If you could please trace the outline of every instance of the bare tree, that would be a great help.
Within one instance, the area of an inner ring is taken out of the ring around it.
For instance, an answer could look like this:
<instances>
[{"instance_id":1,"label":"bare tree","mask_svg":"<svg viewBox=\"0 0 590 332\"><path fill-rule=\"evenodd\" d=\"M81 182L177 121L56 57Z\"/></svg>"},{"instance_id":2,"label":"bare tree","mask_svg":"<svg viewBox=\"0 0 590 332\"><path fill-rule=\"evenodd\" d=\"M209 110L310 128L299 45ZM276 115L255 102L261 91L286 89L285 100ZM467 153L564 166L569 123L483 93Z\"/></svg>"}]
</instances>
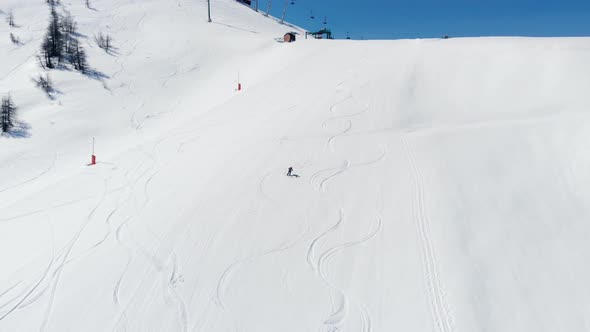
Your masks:
<instances>
[{"instance_id":1,"label":"bare tree","mask_svg":"<svg viewBox=\"0 0 590 332\"><path fill-rule=\"evenodd\" d=\"M35 57L38 63L43 70L48 69L46 65L46 60L44 55L40 53L38 54L36 54ZM41 52L43 52L43 49L41 49Z\"/></svg>"},{"instance_id":2,"label":"bare tree","mask_svg":"<svg viewBox=\"0 0 590 332\"><path fill-rule=\"evenodd\" d=\"M73 55L70 60L76 70L80 71L84 73L88 68L87 60L86 57L86 53L82 47L79 43L77 39L74 39L73 42L72 47L73 51Z\"/></svg>"},{"instance_id":3,"label":"bare tree","mask_svg":"<svg viewBox=\"0 0 590 332\"><path fill-rule=\"evenodd\" d=\"M14 127L16 112L17 109L10 95L3 97L2 100L0 110L0 125L2 132L7 132Z\"/></svg>"},{"instance_id":4,"label":"bare tree","mask_svg":"<svg viewBox=\"0 0 590 332\"><path fill-rule=\"evenodd\" d=\"M46 1L52 10L54 10L57 5L59 5L59 0L46 0Z\"/></svg>"},{"instance_id":5,"label":"bare tree","mask_svg":"<svg viewBox=\"0 0 590 332\"><path fill-rule=\"evenodd\" d=\"M64 40L63 35L61 21L59 16L53 7L51 11L50 22L47 32L46 39L48 39L50 46L50 52L52 57L58 57L58 63L60 63L63 57L63 44Z\"/></svg>"},{"instance_id":6,"label":"bare tree","mask_svg":"<svg viewBox=\"0 0 590 332\"><path fill-rule=\"evenodd\" d=\"M47 36L43 41L42 43L41 50L39 58L39 62L40 62L42 68L46 69L50 69L54 68L51 51L51 42L50 40Z\"/></svg>"},{"instance_id":7,"label":"bare tree","mask_svg":"<svg viewBox=\"0 0 590 332\"><path fill-rule=\"evenodd\" d=\"M65 55L71 57L73 54L74 50L72 46L74 39L78 38L76 37L77 29L77 24L73 17L70 13L68 13L62 17L61 24L63 35L63 46Z\"/></svg>"},{"instance_id":8,"label":"bare tree","mask_svg":"<svg viewBox=\"0 0 590 332\"><path fill-rule=\"evenodd\" d=\"M32 80L38 88L45 92L49 97L51 97L51 93L54 91L53 87L53 83L48 73L44 77L41 73L36 77L32 78Z\"/></svg>"},{"instance_id":9,"label":"bare tree","mask_svg":"<svg viewBox=\"0 0 590 332\"><path fill-rule=\"evenodd\" d=\"M40 53L37 57L40 64L43 69L52 69L56 66L55 62L57 59L57 65L61 64L62 60L69 63L77 70L84 72L87 70L88 66L85 52L78 40L77 28L77 24L73 17L69 12L65 11L65 15L58 15L56 9L57 4L59 4L59 0L46 0L50 4L51 14L48 28L42 43ZM103 36L102 34L97 39L97 43L108 52L111 46L111 40L110 36ZM34 79L38 86L49 94L47 87L41 79Z\"/></svg>"},{"instance_id":10,"label":"bare tree","mask_svg":"<svg viewBox=\"0 0 590 332\"><path fill-rule=\"evenodd\" d=\"M111 50L112 46L112 38L110 35L106 34L106 35L101 32L100 32L96 35L95 36L95 40L98 46L107 52L107 53Z\"/></svg>"},{"instance_id":11,"label":"bare tree","mask_svg":"<svg viewBox=\"0 0 590 332\"><path fill-rule=\"evenodd\" d=\"M13 11L9 11L7 15L6 20L9 25L9 26L14 27L16 26L15 22L14 15Z\"/></svg>"},{"instance_id":12,"label":"bare tree","mask_svg":"<svg viewBox=\"0 0 590 332\"><path fill-rule=\"evenodd\" d=\"M62 31L62 24L60 18L55 9L54 3L58 0L48 0L51 7L51 12L49 24L45 37L43 39L41 47L41 54L45 63L44 67L51 69L54 68L53 59L57 57L57 63L60 64L63 58L64 48L64 34Z\"/></svg>"},{"instance_id":13,"label":"bare tree","mask_svg":"<svg viewBox=\"0 0 590 332\"><path fill-rule=\"evenodd\" d=\"M77 31L77 23L74 19L71 13L66 13L66 15L62 17L61 23L62 31L65 33L71 34L75 34Z\"/></svg>"}]
</instances>

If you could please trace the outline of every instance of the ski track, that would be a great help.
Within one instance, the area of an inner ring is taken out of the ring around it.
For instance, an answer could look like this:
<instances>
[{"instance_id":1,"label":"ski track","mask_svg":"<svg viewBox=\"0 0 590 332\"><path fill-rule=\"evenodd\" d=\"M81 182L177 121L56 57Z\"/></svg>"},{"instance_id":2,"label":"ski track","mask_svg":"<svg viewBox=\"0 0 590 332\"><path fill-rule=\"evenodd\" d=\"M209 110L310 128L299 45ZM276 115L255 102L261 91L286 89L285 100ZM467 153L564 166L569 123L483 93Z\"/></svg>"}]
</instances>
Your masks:
<instances>
[{"instance_id":1,"label":"ski track","mask_svg":"<svg viewBox=\"0 0 590 332\"><path fill-rule=\"evenodd\" d=\"M141 122L138 125L136 129L137 130L142 130L145 122L151 119L165 114L169 114L173 112L179 104L177 101L175 105L171 107L169 111L165 111L152 114L145 115Z\"/></svg>"},{"instance_id":2,"label":"ski track","mask_svg":"<svg viewBox=\"0 0 590 332\"><path fill-rule=\"evenodd\" d=\"M20 308L27 299L31 296L50 274L50 271L55 261L56 256L55 255L55 236L54 238L53 227L51 232L52 236L51 238L52 242L52 254L51 259L39 280L33 285L29 291L25 293L23 297L10 309L3 314L0 315L0 322L13 312ZM17 285L21 283L20 280ZM11 301L7 303L12 303L12 299Z\"/></svg>"},{"instance_id":3,"label":"ski track","mask_svg":"<svg viewBox=\"0 0 590 332\"><path fill-rule=\"evenodd\" d=\"M176 77L178 73L178 69L175 69L171 74L163 78L162 87L162 88L166 88L169 81ZM176 63L173 65L177 65Z\"/></svg>"},{"instance_id":4,"label":"ski track","mask_svg":"<svg viewBox=\"0 0 590 332\"><path fill-rule=\"evenodd\" d=\"M319 185L319 187L318 189L323 192L325 192L325 186L329 180L330 181L333 178L341 174L347 170L350 166L351 165L349 160L346 160L344 164L338 171L322 180Z\"/></svg>"},{"instance_id":5,"label":"ski track","mask_svg":"<svg viewBox=\"0 0 590 332\"><path fill-rule=\"evenodd\" d=\"M104 192L102 197L97 204L91 211L88 215L86 220L72 239L69 244L65 249L62 260L60 264L56 269L53 274L53 285L49 301L40 330L44 331L49 321L50 316L53 309L54 302L57 288L63 269L68 261L69 256L73 248L77 242L83 232L86 228L92 221L97 210L101 206L105 199L108 188L108 179L106 179Z\"/></svg>"},{"instance_id":6,"label":"ski track","mask_svg":"<svg viewBox=\"0 0 590 332\"><path fill-rule=\"evenodd\" d=\"M129 171L125 173L126 181L131 193L129 200L135 201L136 216L141 213L149 202L149 185L155 176L159 173L159 169L155 171L158 161L157 155L159 146L162 142L179 135L171 135L173 136L163 138L157 141L152 147L151 152L140 150L150 161L150 166L146 167L140 176L135 178L130 181L128 177L130 173ZM116 238L118 243L125 248L128 253L129 257L127 264L123 271L112 292L113 300L117 305L121 306L120 290L133 258L132 249L125 245L121 239L121 232L124 226L128 225L133 217L129 217L124 223L120 225L116 232ZM152 265L155 271L162 272L165 264L157 258L157 254L151 252L147 249L137 245L136 250L143 254ZM129 301L121 310L119 318L115 326L116 329L124 328L128 321L127 311L134 300L139 296L140 286L135 293L131 296ZM188 316L185 304L178 296L174 296L178 301L179 309L180 323L186 331L188 323ZM143 189L144 199L140 207L137 206L137 197L133 193L133 189L141 180L145 176L152 172L143 183ZM148 229L145 230L153 234L157 242L162 244L165 239L160 239ZM143 285L148 277L147 273L138 284ZM142 162L136 169L141 169L146 162ZM165 282L170 288L170 278ZM169 289L172 294L175 290ZM173 267L173 272L177 269Z\"/></svg>"},{"instance_id":7,"label":"ski track","mask_svg":"<svg viewBox=\"0 0 590 332\"><path fill-rule=\"evenodd\" d=\"M324 325L329 325L329 331L338 331L339 327L344 321L348 314L348 305L349 307L348 299L344 292L338 289L335 290L338 292L339 299L338 304L328 317L324 321ZM336 304L332 303L333 307ZM333 298L332 296L332 301L334 301Z\"/></svg>"},{"instance_id":8,"label":"ski track","mask_svg":"<svg viewBox=\"0 0 590 332\"><path fill-rule=\"evenodd\" d=\"M49 286L35 297L39 297L50 287L51 287L51 293L49 301L40 330L42 331L46 329L52 312L55 296L59 282L60 277L64 267L75 259L69 257L71 250L86 227L93 219L94 215L107 196L107 187L108 180L105 180L105 191L101 200L89 214L85 223L67 247L60 251L58 255L53 255L51 263L41 278L25 296L10 310L4 314L2 318L6 317L15 310L24 306L25 301L27 301L49 275L54 263L58 258L62 261L54 271L51 278L54 286ZM154 145L152 153L148 153L148 157L152 162L151 167L145 168L142 174L131 182L127 181L128 187L133 186L146 174L153 170L157 163L156 158L153 156L161 140ZM119 305L120 301L119 291L126 273L129 268L132 259L130 256L127 264L113 291L113 302ZM184 326L183 330L187 330L188 323L187 318L187 312L183 302L181 303L180 314L182 325ZM149 202L148 189L150 182L158 172L156 171L148 177L144 184L145 204ZM111 230L111 219L116 213L120 207L120 201L118 201L116 207L108 215L105 221ZM45 172L18 185L23 185L33 181L50 171L53 167L57 158L57 153L52 164ZM117 241L130 252L130 249L122 244L120 235L122 227L129 219L117 228L116 235ZM104 238L86 252L89 253L105 241L110 233L110 230ZM128 321L124 309L119 321L122 323ZM82 200L74 200L51 208L75 203ZM125 175L126 180L127 179L131 169ZM33 213L41 213L47 210L41 210ZM5 188L5 190L12 189L15 185L10 188ZM15 302L18 297L10 301ZM141 169L142 165L135 167Z\"/></svg>"},{"instance_id":9,"label":"ski track","mask_svg":"<svg viewBox=\"0 0 590 332\"><path fill-rule=\"evenodd\" d=\"M348 96L340 101L335 103L331 105L330 110L329 108L330 113L334 113L334 111L335 107L345 102L350 99L353 99L353 95L351 94L348 95Z\"/></svg>"},{"instance_id":10,"label":"ski track","mask_svg":"<svg viewBox=\"0 0 590 332\"><path fill-rule=\"evenodd\" d=\"M151 182L154 178L159 172L160 170L158 169L148 177L144 184L144 198L143 207L147 206L150 200L149 191L149 186Z\"/></svg>"},{"instance_id":11,"label":"ski track","mask_svg":"<svg viewBox=\"0 0 590 332\"><path fill-rule=\"evenodd\" d=\"M327 147L333 152L335 152L335 150L333 146L333 142L336 138L347 134L352 128L352 120L348 120L348 125L346 129L339 133L330 137L327 141L326 146Z\"/></svg>"},{"instance_id":12,"label":"ski track","mask_svg":"<svg viewBox=\"0 0 590 332\"><path fill-rule=\"evenodd\" d=\"M55 164L57 160L57 153L56 153L50 166L45 170L36 176L17 184L1 189L0 188L0 193L4 192L8 190L12 189L25 185L34 181L40 178L44 175L51 171L55 166Z\"/></svg>"},{"instance_id":13,"label":"ski track","mask_svg":"<svg viewBox=\"0 0 590 332\"><path fill-rule=\"evenodd\" d=\"M196 141L200 140L200 136L196 136L196 137L191 138L187 140L180 142L178 145L177 153L183 153L184 147L186 145L190 143L196 142Z\"/></svg>"},{"instance_id":14,"label":"ski track","mask_svg":"<svg viewBox=\"0 0 590 332\"><path fill-rule=\"evenodd\" d=\"M47 277L48 276L52 266L53 266L54 261L54 257L52 257L52 258L44 272L40 278L22 298L11 308L3 314L0 315L0 322L12 313L21 307L21 306L35 291Z\"/></svg>"},{"instance_id":15,"label":"ski track","mask_svg":"<svg viewBox=\"0 0 590 332\"><path fill-rule=\"evenodd\" d=\"M338 287L333 283L330 280L327 270L327 264L330 258L336 254L347 248L353 247L369 241L378 234L382 227L382 218L377 215L376 220L377 226L366 236L358 240L348 242L338 245L327 250L321 254L316 264L311 264L312 268L316 265L318 270L314 269L321 279L334 291L340 296L339 304L333 312L328 317L324 322L325 325L329 325L329 331L337 331L339 324L340 326L347 316L348 312L348 308L350 301L349 297L344 290ZM310 252L314 253L311 247L316 245L317 241L335 229L341 224L342 220L341 218L338 223L327 231L323 233L313 242L308 251L308 264L310 261ZM361 318L364 322L368 320L368 324L370 327L370 317L367 312L363 313L361 310ZM343 211L341 215L343 219Z\"/></svg>"},{"instance_id":16,"label":"ski track","mask_svg":"<svg viewBox=\"0 0 590 332\"><path fill-rule=\"evenodd\" d=\"M313 240L308 248L306 257L308 264L312 269L312 270L317 271L317 265L314 258L315 248L319 241L321 240L330 233L334 231L342 224L343 220L343 209L340 209L339 214L339 218L336 223Z\"/></svg>"},{"instance_id":17,"label":"ski track","mask_svg":"<svg viewBox=\"0 0 590 332\"><path fill-rule=\"evenodd\" d=\"M193 259L189 259L186 264L189 266L201 266L202 262L208 255L211 247L214 241L217 236L218 232L215 231L208 234L205 239L202 243L202 250L196 250L200 253ZM197 286L197 280L195 280L195 285L190 292L185 292L185 294L189 294L187 303L192 303L196 292L198 287ZM197 246L198 242L192 242L194 250ZM213 301L213 296L212 294L209 300L209 306ZM194 328L191 330L195 330ZM189 231L186 232L189 233Z\"/></svg>"},{"instance_id":18,"label":"ski track","mask_svg":"<svg viewBox=\"0 0 590 332\"><path fill-rule=\"evenodd\" d=\"M439 275L437 263L436 252L430 233L429 224L429 219L426 212L425 197L425 191L423 181L423 176L416 163L414 152L404 136L402 136L402 144L406 153L412 177L414 187L413 216L420 242L423 259L423 266L425 273L425 277L429 294L432 318L439 332L454 332L453 322Z\"/></svg>"},{"instance_id":19,"label":"ski track","mask_svg":"<svg viewBox=\"0 0 590 332\"><path fill-rule=\"evenodd\" d=\"M181 133L159 139L152 147L151 152L143 150L144 155L149 159L151 164L140 176L129 182L128 176L129 172L126 173L125 177L129 187L135 187L142 178L153 171L143 183L143 189L144 199L140 207L136 207L136 215L140 214L150 201L149 196L149 184L158 173L160 169L154 170L158 164L158 148L161 143L172 138L185 133ZM120 296L119 292L125 276L129 269L130 264L132 260L131 249L124 245L121 239L121 231L123 226L129 224L131 217L125 223L119 226L116 233L117 241L126 248L130 256L129 260L122 274L116 284L113 290L113 301L119 305L121 304ZM177 293L176 295L170 280L171 276L169 276L166 281L167 288L178 303L180 323L184 331L188 329L188 312L185 304ZM136 250L143 254L152 265L155 271L162 272L164 268L165 264L157 257L157 253L152 253L147 249L141 246L137 246ZM118 320L115 328L119 328L128 321L127 311L132 303L139 295L140 288L132 295L126 306L122 309ZM145 229L149 232L156 238L156 242L160 243L160 248L168 237L160 239L148 229ZM177 275L175 257L173 259L173 276ZM138 284L142 285L146 282L148 275L146 274ZM168 234L176 234L179 232L173 232L174 228ZM136 195L131 195L135 201L136 201ZM142 168L143 163L136 168Z\"/></svg>"},{"instance_id":20,"label":"ski track","mask_svg":"<svg viewBox=\"0 0 590 332\"><path fill-rule=\"evenodd\" d=\"M327 281L329 277L326 270L326 265L328 261L332 256L341 251L347 248L354 246L359 245L368 241L375 237L381 229L382 225L382 218L379 216L376 217L377 222L377 226L374 231L371 231L368 235L364 237L359 240L348 242L342 244L334 247L326 251L319 257L317 267L318 265L318 271L320 275L323 279Z\"/></svg>"},{"instance_id":21,"label":"ski track","mask_svg":"<svg viewBox=\"0 0 590 332\"><path fill-rule=\"evenodd\" d=\"M22 283L22 280L21 280L14 284L15 285L10 286L6 289L0 293L0 299L12 290ZM0 304L0 309L1 309L9 303L8 301L8 303L1 305Z\"/></svg>"},{"instance_id":22,"label":"ski track","mask_svg":"<svg viewBox=\"0 0 590 332\"><path fill-rule=\"evenodd\" d=\"M111 220L115 214L119 211L120 207L120 202L118 201L115 207L107 216L105 220L105 224L107 227L107 231L103 237L96 243L91 246L79 255L77 257L73 257L69 259L65 263L66 266L72 261L81 259L89 255L106 241L112 233L112 224Z\"/></svg>"},{"instance_id":23,"label":"ski track","mask_svg":"<svg viewBox=\"0 0 590 332\"><path fill-rule=\"evenodd\" d=\"M127 324L128 321L127 312L134 302L138 296L143 286L147 281L149 279L155 281L153 274L148 274L147 272L142 276L141 280L136 280L138 286L135 292L131 296L129 300L125 306L121 310L119 318L115 326L116 329L119 329L121 324ZM163 268L163 264L158 260L155 254L151 254L143 247L139 246L138 251L145 256L147 261L151 263L151 267L157 272L161 272ZM144 294L153 294L155 291L155 283L153 283L151 288L146 290ZM128 271L127 268L124 273ZM141 313L139 316L142 317Z\"/></svg>"},{"instance_id":24,"label":"ski track","mask_svg":"<svg viewBox=\"0 0 590 332\"><path fill-rule=\"evenodd\" d=\"M360 167L373 165L383 161L387 154L387 149L386 147L382 147L383 149L381 155L378 157L376 159L367 161L368 162L352 163L350 166L350 168L355 167Z\"/></svg>"},{"instance_id":25,"label":"ski track","mask_svg":"<svg viewBox=\"0 0 590 332\"><path fill-rule=\"evenodd\" d=\"M136 120L136 116L138 111L144 108L145 104L145 101L143 101L140 105L140 106L135 109L132 114L130 121L131 127L137 131L139 131L141 128L142 123L141 123Z\"/></svg>"},{"instance_id":26,"label":"ski track","mask_svg":"<svg viewBox=\"0 0 590 332\"><path fill-rule=\"evenodd\" d=\"M181 331L185 332L188 331L188 320L187 307L181 296L178 293L175 288L180 281L179 277L182 276L177 275L177 271L178 267L176 254L172 252L172 263L173 265L169 280L168 281L167 286L178 306L179 316L181 328Z\"/></svg>"},{"instance_id":27,"label":"ski track","mask_svg":"<svg viewBox=\"0 0 590 332\"><path fill-rule=\"evenodd\" d=\"M365 162L356 163L352 163L348 160L346 160L344 165L339 168L334 168L324 169L317 172L313 174L310 178L310 184L314 185L317 181L324 173L336 171L322 180L318 184L316 189L322 192L325 192L325 187L328 181L337 176L341 174L347 170L353 167L357 167L368 166L379 163L386 157L387 153L386 147L384 147L381 155L374 160L372 160Z\"/></svg>"},{"instance_id":28,"label":"ski track","mask_svg":"<svg viewBox=\"0 0 590 332\"><path fill-rule=\"evenodd\" d=\"M345 171L350 167L350 163L347 159L343 166L339 168L332 168L321 170L312 175L310 179L310 184L314 185L314 184L318 178L320 178L322 174L329 172L335 172L321 180L317 186L316 184L316 190L323 192L324 192L326 182L327 182L336 176L339 175Z\"/></svg>"},{"instance_id":29,"label":"ski track","mask_svg":"<svg viewBox=\"0 0 590 332\"><path fill-rule=\"evenodd\" d=\"M352 128L352 120L349 120L347 129L337 134L330 137L329 138L326 143L326 148L330 148L334 153L333 143L334 139L340 136L346 135ZM362 114L367 111L366 109L357 113L332 117L326 120L322 124L322 129L326 129L328 123L332 121L354 117ZM334 113L334 110L336 106L348 100L353 98L352 94L339 102L333 104L330 108L330 113Z\"/></svg>"},{"instance_id":30,"label":"ski track","mask_svg":"<svg viewBox=\"0 0 590 332\"><path fill-rule=\"evenodd\" d=\"M121 231L123 228L129 221L132 217L128 217L120 224L119 224L115 230L115 240L119 246L123 248L127 255L127 261L125 267L114 288L112 293L113 301L118 307L120 304L120 296L119 294L123 279L127 272L132 260L132 250L123 243L121 239ZM131 201L131 194L127 198L122 204L118 203L117 207L107 218L107 223L111 229L112 227L110 222L110 218L119 210L121 206L126 204ZM126 182L127 190L131 193L131 189L127 177L127 172L124 176Z\"/></svg>"},{"instance_id":31,"label":"ski track","mask_svg":"<svg viewBox=\"0 0 590 332\"><path fill-rule=\"evenodd\" d=\"M117 282L113 290L113 301L116 305L120 307L121 302L120 297L120 292L121 286L125 276L128 271L132 261L133 254L132 249L125 245L121 239L121 232L123 228L129 221L132 217L129 217L122 223L118 227L115 233L116 240L120 246L124 248L128 256L126 265ZM123 310L121 319L123 319L126 323L127 319L126 314Z\"/></svg>"},{"instance_id":32,"label":"ski track","mask_svg":"<svg viewBox=\"0 0 590 332\"><path fill-rule=\"evenodd\" d=\"M12 216L5 218L0 218L0 224L3 223L11 222L18 219L32 215L44 213L56 209L69 206L89 200L95 198L95 195L89 195L84 197L67 201L65 202L53 205L46 208L31 211L17 215ZM107 192L107 196L112 194L122 189L118 188Z\"/></svg>"},{"instance_id":33,"label":"ski track","mask_svg":"<svg viewBox=\"0 0 590 332\"><path fill-rule=\"evenodd\" d=\"M7 306L11 303L16 301L21 298L16 305L0 316L0 321L18 309L21 309L34 302L38 299L39 295L34 297L27 303L25 303L32 295L48 276L51 269L55 260L55 243L54 239L53 228L52 229L52 256L50 261L47 267L42 274L41 278L38 280L28 292L26 291L5 303L0 308L3 308ZM4 295L17 286L22 283L22 279L2 294L2 296ZM41 291L40 294L41 294L45 291Z\"/></svg>"},{"instance_id":34,"label":"ski track","mask_svg":"<svg viewBox=\"0 0 590 332\"><path fill-rule=\"evenodd\" d=\"M262 253L253 255L236 261L226 268L218 280L216 289L215 294L215 300L218 306L219 306L223 309L225 308L223 300L223 293L227 287L227 285L225 285L232 274L242 265L246 263L250 263L258 259L260 259L270 255L279 253L284 252L291 249L296 246L303 241L307 234L309 230L309 224L303 234L290 243L273 249L268 250Z\"/></svg>"},{"instance_id":35,"label":"ski track","mask_svg":"<svg viewBox=\"0 0 590 332\"><path fill-rule=\"evenodd\" d=\"M362 111L355 113L349 114L345 114L328 118L322 124L322 128L325 129L330 122L338 120L356 117L363 114L368 112L370 107L366 106L365 107Z\"/></svg>"},{"instance_id":36,"label":"ski track","mask_svg":"<svg viewBox=\"0 0 590 332\"><path fill-rule=\"evenodd\" d=\"M0 80L3 80L22 67L29 62L30 59L34 57L31 54L28 58L21 63L10 70L0 78Z\"/></svg>"},{"instance_id":37,"label":"ski track","mask_svg":"<svg viewBox=\"0 0 590 332\"><path fill-rule=\"evenodd\" d=\"M364 305L359 306L359 308L361 315L361 332L371 332L372 330L372 320L369 312L367 307Z\"/></svg>"},{"instance_id":38,"label":"ski track","mask_svg":"<svg viewBox=\"0 0 590 332\"><path fill-rule=\"evenodd\" d=\"M338 170L338 168L331 168L327 169L324 169L317 172L313 174L310 178L310 184L312 184L313 185L317 178L318 178L324 173L332 171Z\"/></svg>"}]
</instances>

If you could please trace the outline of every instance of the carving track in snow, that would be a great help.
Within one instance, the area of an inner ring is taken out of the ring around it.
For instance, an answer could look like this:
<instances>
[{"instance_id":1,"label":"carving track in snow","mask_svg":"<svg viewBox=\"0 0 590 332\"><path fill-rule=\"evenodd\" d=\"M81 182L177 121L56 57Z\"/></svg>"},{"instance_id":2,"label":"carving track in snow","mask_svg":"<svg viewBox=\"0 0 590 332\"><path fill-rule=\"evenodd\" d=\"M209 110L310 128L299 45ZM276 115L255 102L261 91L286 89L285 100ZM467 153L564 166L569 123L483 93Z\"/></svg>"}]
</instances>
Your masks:
<instances>
[{"instance_id":1,"label":"carving track in snow","mask_svg":"<svg viewBox=\"0 0 590 332\"><path fill-rule=\"evenodd\" d=\"M341 251L347 248L358 245L368 241L377 235L377 233L381 230L382 222L381 216L376 218L377 219L375 230L371 231L368 235L358 240L354 241L347 242L340 245L334 247L326 251L319 257L317 267L318 265L318 271L320 275L326 282L329 277L326 270L326 265L328 261L332 256Z\"/></svg>"},{"instance_id":2,"label":"carving track in snow","mask_svg":"<svg viewBox=\"0 0 590 332\"><path fill-rule=\"evenodd\" d=\"M87 227L94 219L95 214L104 201L108 190L108 180L105 180L104 187L104 192L101 198L96 205L90 212L87 217L85 222L81 226L78 231L71 240L63 253L63 257L61 262L54 272L54 277L48 305L44 315L43 323L41 329L44 330L48 323L51 315L57 290L63 270L67 263L72 250L78 241L81 235Z\"/></svg>"},{"instance_id":3,"label":"carving track in snow","mask_svg":"<svg viewBox=\"0 0 590 332\"><path fill-rule=\"evenodd\" d=\"M19 183L0 189L0 193L4 192L8 190L12 189L25 185L34 181L40 178L44 175L51 171L55 166L55 165L57 158L57 154L55 154L53 160L47 169L43 171L36 176Z\"/></svg>"},{"instance_id":4,"label":"carving track in snow","mask_svg":"<svg viewBox=\"0 0 590 332\"><path fill-rule=\"evenodd\" d=\"M362 332L371 332L372 330L372 320L367 307L363 305L361 305L359 309L361 314L361 324Z\"/></svg>"},{"instance_id":5,"label":"carving track in snow","mask_svg":"<svg viewBox=\"0 0 590 332\"><path fill-rule=\"evenodd\" d=\"M280 246L276 248L270 249L266 251L259 254L255 254L242 259L237 260L225 269L218 280L215 295L215 299L217 304L222 308L224 308L223 294L227 287L227 283L231 275L242 265L264 257L286 251L294 247L304 240L305 236L307 235L308 229L306 229L304 233L291 242Z\"/></svg>"},{"instance_id":6,"label":"carving track in snow","mask_svg":"<svg viewBox=\"0 0 590 332\"><path fill-rule=\"evenodd\" d=\"M310 267L316 272L318 267L314 257L315 253L315 248L319 241L320 241L330 233L336 230L340 226L343 221L343 211L344 210L340 209L339 214L339 218L336 223L313 240L310 245L307 252L307 261Z\"/></svg>"},{"instance_id":7,"label":"carving track in snow","mask_svg":"<svg viewBox=\"0 0 590 332\"><path fill-rule=\"evenodd\" d=\"M348 169L349 169L351 165L350 161L346 160L343 165L339 168L324 169L315 173L310 179L310 183L313 185L315 184L317 191L325 192L326 185L330 180L343 173ZM330 173L328 172L332 172L331 174L325 177L321 180L317 180L325 173Z\"/></svg>"},{"instance_id":8,"label":"carving track in snow","mask_svg":"<svg viewBox=\"0 0 590 332\"><path fill-rule=\"evenodd\" d=\"M351 300L344 289L338 287L330 279L327 269L327 265L331 257L345 249L362 244L372 239L378 234L382 227L382 217L376 216L376 225L375 229L370 231L366 236L358 240L346 242L332 247L323 252L316 261L314 253L319 242L338 229L342 224L344 220L344 210L340 209L338 221L336 223L313 240L310 245L307 252L307 260L308 264L331 290L336 295L331 295L333 307L331 314L325 319L324 324L328 326L329 331L337 331L348 315L349 307ZM358 305L362 327L362 331L371 331L371 318L367 308L362 305Z\"/></svg>"}]
</instances>

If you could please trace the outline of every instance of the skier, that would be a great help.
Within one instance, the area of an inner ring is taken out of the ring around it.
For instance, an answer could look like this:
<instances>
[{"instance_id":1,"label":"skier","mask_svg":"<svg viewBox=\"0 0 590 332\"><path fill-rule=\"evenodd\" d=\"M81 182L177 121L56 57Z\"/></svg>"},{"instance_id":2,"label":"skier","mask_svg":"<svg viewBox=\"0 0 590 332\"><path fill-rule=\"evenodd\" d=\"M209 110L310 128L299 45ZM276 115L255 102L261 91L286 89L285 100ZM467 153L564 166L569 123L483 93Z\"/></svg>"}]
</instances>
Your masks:
<instances>
[{"instance_id":1,"label":"skier","mask_svg":"<svg viewBox=\"0 0 590 332\"><path fill-rule=\"evenodd\" d=\"M294 168L290 167L289 166L288 171L286 175L288 176L292 176L292 173L293 169Z\"/></svg>"}]
</instances>

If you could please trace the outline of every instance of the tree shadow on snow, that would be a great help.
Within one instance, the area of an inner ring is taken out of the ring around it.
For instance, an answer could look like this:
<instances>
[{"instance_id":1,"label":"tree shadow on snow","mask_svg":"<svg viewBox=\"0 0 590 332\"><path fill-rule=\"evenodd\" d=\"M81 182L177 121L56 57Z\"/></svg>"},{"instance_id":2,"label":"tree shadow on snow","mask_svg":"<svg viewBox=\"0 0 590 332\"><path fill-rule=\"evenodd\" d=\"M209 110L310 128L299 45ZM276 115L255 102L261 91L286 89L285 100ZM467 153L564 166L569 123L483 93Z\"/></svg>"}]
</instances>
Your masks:
<instances>
[{"instance_id":1,"label":"tree shadow on snow","mask_svg":"<svg viewBox=\"0 0 590 332\"><path fill-rule=\"evenodd\" d=\"M97 80L111 79L109 78L111 77L98 70L89 67L85 70L81 72L81 73L89 78ZM63 63L62 63L54 67L54 69L55 69L63 71L70 71L68 72L75 71L80 72Z\"/></svg>"},{"instance_id":2,"label":"tree shadow on snow","mask_svg":"<svg viewBox=\"0 0 590 332\"><path fill-rule=\"evenodd\" d=\"M83 74L88 77L95 80L102 81L106 79L110 79L110 76L109 76L105 74L104 73L92 68L85 70Z\"/></svg>"},{"instance_id":3,"label":"tree shadow on snow","mask_svg":"<svg viewBox=\"0 0 590 332\"><path fill-rule=\"evenodd\" d=\"M114 46L110 46L109 49L110 50L105 50L105 53L111 56L119 56L122 54L119 52L119 48Z\"/></svg>"},{"instance_id":4,"label":"tree shadow on snow","mask_svg":"<svg viewBox=\"0 0 590 332\"><path fill-rule=\"evenodd\" d=\"M54 65L52 69L51 67L50 69L64 71L72 71L72 69L64 62L62 62L66 60L61 60L63 61L59 63Z\"/></svg>"},{"instance_id":5,"label":"tree shadow on snow","mask_svg":"<svg viewBox=\"0 0 590 332\"><path fill-rule=\"evenodd\" d=\"M9 130L8 132L2 133L1 134L2 137L6 137L10 138L19 139L29 138L31 137L30 130L31 129L30 125L20 121L17 121L14 127Z\"/></svg>"},{"instance_id":6,"label":"tree shadow on snow","mask_svg":"<svg viewBox=\"0 0 590 332\"><path fill-rule=\"evenodd\" d=\"M51 100L55 100L57 98L54 95L54 94L63 95L63 93L62 91L58 89L52 88L51 91L47 92L46 93L47 97Z\"/></svg>"},{"instance_id":7,"label":"tree shadow on snow","mask_svg":"<svg viewBox=\"0 0 590 332\"><path fill-rule=\"evenodd\" d=\"M76 37L84 39L88 39L88 36L82 33L75 31L77 32L73 32L72 35L76 36Z\"/></svg>"}]
</instances>

